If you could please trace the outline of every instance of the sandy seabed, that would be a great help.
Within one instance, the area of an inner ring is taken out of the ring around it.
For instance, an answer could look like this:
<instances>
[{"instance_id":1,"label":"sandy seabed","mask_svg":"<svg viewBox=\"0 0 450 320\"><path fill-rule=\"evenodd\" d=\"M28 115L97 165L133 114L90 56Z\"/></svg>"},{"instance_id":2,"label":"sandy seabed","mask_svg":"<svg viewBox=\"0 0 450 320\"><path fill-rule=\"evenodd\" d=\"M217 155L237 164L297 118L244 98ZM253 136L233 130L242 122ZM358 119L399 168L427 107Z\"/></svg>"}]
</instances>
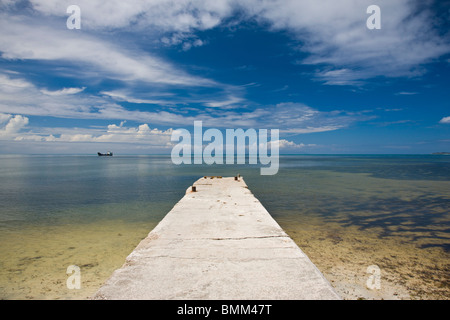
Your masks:
<instances>
[{"instance_id":1,"label":"sandy seabed","mask_svg":"<svg viewBox=\"0 0 450 320\"><path fill-rule=\"evenodd\" d=\"M114 270L122 266L126 257L157 223L128 223L119 220L71 226L35 226L14 231L0 233L1 246L0 251L1 260L0 269L0 299L15 299L88 299L107 280ZM390 237L380 238L376 230L362 231L354 227L343 227L339 224L325 224L308 219L307 223L279 222L284 229L322 272L343 299L450 299L450 255L439 247L420 248L420 241L407 241L403 238ZM81 289L68 289L66 282L69 276L66 272L69 265L78 265L81 271ZM366 271L372 264L380 269L380 289L368 289L367 282L371 274Z\"/></svg>"},{"instance_id":2,"label":"sandy seabed","mask_svg":"<svg viewBox=\"0 0 450 320\"><path fill-rule=\"evenodd\" d=\"M1 261L0 268L0 298L10 300L56 300L89 299L110 276L114 270L121 267L128 255L156 224L148 223L133 223L117 221L102 221L88 224L30 227L18 231L4 232L0 234L1 247L0 252ZM67 281L73 273L67 274L67 268L73 264L80 268L81 289L68 289Z\"/></svg>"},{"instance_id":3,"label":"sandy seabed","mask_svg":"<svg viewBox=\"0 0 450 320\"><path fill-rule=\"evenodd\" d=\"M341 225L332 226L328 225L326 229L321 225L315 225L310 223L306 225L294 225L284 226L285 230L321 271L337 292L343 299L352 300L364 299L375 300L445 300L450 299L450 254L438 246L426 248L421 248L420 241L407 241L403 238L390 237L380 238L376 230L368 231L362 231L354 227L345 227L345 233ZM375 286L373 270L368 270L369 266L375 266L379 268L379 287Z\"/></svg>"}]
</instances>

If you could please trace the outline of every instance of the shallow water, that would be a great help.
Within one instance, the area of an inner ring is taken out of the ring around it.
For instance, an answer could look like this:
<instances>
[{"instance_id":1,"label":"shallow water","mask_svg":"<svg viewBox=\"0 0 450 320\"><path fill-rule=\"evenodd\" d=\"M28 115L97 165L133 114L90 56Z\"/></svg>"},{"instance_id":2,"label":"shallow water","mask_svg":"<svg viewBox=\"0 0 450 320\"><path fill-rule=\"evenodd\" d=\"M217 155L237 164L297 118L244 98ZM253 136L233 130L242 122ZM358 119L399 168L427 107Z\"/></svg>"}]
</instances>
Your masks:
<instances>
[{"instance_id":1,"label":"shallow water","mask_svg":"<svg viewBox=\"0 0 450 320\"><path fill-rule=\"evenodd\" d=\"M233 176L240 173L252 191L277 221L319 268L343 297L349 299L368 298L403 299L449 299L450 276L450 156L309 156L283 156L280 160L280 170L276 176L260 176L259 166L231 165L214 166L198 165L174 166L168 156L121 156L107 157L79 156L0 156L0 299L83 299L91 296L113 271L122 265L126 257L184 194L187 187L200 177L206 175ZM66 269L71 265L78 265L81 271L81 289L68 289ZM377 265L381 271L381 289L367 289L368 265Z\"/></svg>"}]
</instances>

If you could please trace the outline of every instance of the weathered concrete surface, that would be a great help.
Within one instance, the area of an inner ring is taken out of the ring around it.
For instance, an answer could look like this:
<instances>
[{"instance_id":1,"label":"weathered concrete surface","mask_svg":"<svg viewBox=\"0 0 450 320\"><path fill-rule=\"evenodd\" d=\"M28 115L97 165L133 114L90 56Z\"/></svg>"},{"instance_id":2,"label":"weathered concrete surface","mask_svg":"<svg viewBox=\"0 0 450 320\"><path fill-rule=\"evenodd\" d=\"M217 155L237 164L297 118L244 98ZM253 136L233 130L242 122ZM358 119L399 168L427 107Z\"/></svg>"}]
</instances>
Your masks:
<instances>
[{"instance_id":1,"label":"weathered concrete surface","mask_svg":"<svg viewBox=\"0 0 450 320\"><path fill-rule=\"evenodd\" d=\"M192 192L190 187L186 194L126 259L125 264L113 273L109 280L98 290L93 299L230 299L247 299L264 300L287 299L339 299L339 297L317 268L275 221L250 191L241 177L238 182L233 178L213 178L202 178L195 182L197 192Z\"/></svg>"}]
</instances>

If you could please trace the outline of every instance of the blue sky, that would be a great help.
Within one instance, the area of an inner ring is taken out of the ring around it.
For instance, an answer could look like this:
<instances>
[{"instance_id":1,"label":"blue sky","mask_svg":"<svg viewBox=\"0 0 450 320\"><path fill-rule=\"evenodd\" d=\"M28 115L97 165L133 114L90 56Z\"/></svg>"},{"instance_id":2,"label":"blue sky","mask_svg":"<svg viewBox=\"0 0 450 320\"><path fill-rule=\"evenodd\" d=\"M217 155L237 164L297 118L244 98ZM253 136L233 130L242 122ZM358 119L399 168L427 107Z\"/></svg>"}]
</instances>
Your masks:
<instances>
[{"instance_id":1,"label":"blue sky","mask_svg":"<svg viewBox=\"0 0 450 320\"><path fill-rule=\"evenodd\" d=\"M207 0L91 1L38 0L22 1L0 0L0 153L92 153L109 150L130 154L170 153L173 145L170 141L171 131L178 128L192 129L195 120L202 120L204 128L233 129L280 129L280 153L365 153L427 153L450 150L450 1L262 0ZM373 3L381 8L381 29L368 30L366 22L370 15L365 11ZM77 4L81 11L81 29L67 29L66 22L68 18L67 6Z\"/></svg>"}]
</instances>

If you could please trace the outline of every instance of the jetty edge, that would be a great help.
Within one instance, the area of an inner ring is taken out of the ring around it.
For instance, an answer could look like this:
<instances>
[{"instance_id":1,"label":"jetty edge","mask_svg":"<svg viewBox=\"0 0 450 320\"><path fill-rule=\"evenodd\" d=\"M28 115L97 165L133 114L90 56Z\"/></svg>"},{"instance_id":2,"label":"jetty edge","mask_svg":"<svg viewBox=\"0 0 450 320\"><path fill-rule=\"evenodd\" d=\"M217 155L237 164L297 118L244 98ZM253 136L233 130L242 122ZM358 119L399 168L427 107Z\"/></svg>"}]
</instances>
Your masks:
<instances>
[{"instance_id":1,"label":"jetty edge","mask_svg":"<svg viewBox=\"0 0 450 320\"><path fill-rule=\"evenodd\" d=\"M128 256L122 267L114 271L110 277L90 299L127 300L334 300L341 299L332 286L307 256L276 222L255 196L251 193L241 176L234 177L202 177L186 190L186 194Z\"/></svg>"}]
</instances>

